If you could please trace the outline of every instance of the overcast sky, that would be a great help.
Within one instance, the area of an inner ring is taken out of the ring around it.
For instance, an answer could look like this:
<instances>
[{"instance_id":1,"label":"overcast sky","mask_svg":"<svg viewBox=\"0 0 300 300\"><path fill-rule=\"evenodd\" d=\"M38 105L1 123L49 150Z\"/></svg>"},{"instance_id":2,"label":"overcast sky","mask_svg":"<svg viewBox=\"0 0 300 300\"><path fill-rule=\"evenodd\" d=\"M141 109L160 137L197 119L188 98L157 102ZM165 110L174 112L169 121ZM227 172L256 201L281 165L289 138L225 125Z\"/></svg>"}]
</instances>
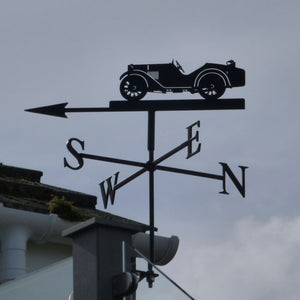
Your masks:
<instances>
[{"instance_id":1,"label":"overcast sky","mask_svg":"<svg viewBox=\"0 0 300 300\"><path fill-rule=\"evenodd\" d=\"M87 161L81 170L75 171L63 167L63 157L73 160L65 146L67 140L74 137L84 140L87 153L147 162L147 117L145 113L97 113L70 114L68 120L27 113L23 109L65 102L69 102L69 107L108 107L109 101L122 99L119 93L119 77L131 63L167 63L176 58L188 74L207 62L223 63L233 58L238 66L246 70L246 86L226 91L224 98L246 98L246 110L227 111L159 112L156 119L156 158L187 139L186 127L198 120L202 123L199 131L202 147L200 153L187 160L185 149L167 161L167 165L221 175L222 170L219 162L227 162L239 179L241 174L239 165L246 166L246 198L241 197L235 186L228 182L229 195L218 194L223 189L220 181L159 172L155 173L156 224L161 235L178 235L180 239L178 254L164 270L197 299L289 300L300 299L300 274L299 135L299 66L299 46L300 6L297 0L211 1L136 1L78 1L2 0L0 4L0 94L2 106L0 113L1 163L44 171L43 183L92 194L98 196L98 209L103 209L98 183L120 170L120 181L138 169L108 163ZM144 175L117 191L114 207L109 207L108 212L148 223L148 176ZM170 291L175 289L161 283L165 280L159 277L157 284L151 292L155 299L173 299ZM196 99L200 96L185 94L147 95L143 101L151 99ZM167 288L169 297L160 293Z\"/></svg>"}]
</instances>

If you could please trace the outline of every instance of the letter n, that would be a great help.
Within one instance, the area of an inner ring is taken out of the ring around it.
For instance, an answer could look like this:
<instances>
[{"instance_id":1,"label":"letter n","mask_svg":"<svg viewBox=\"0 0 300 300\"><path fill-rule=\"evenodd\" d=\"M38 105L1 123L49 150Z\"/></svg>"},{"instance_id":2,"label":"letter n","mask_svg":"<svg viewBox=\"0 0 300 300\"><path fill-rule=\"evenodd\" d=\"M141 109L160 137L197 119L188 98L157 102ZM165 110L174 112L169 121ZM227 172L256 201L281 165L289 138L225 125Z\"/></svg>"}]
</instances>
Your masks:
<instances>
[{"instance_id":1,"label":"letter n","mask_svg":"<svg viewBox=\"0 0 300 300\"><path fill-rule=\"evenodd\" d=\"M114 204L114 201L116 189L115 187L117 183L118 179L119 172L118 172L114 174L115 178L114 179L114 185L112 185L111 178L112 180L112 176L107 179L99 184L100 186L102 198L105 209L107 209L109 198L112 205ZM105 188L105 183L106 181L107 189L105 189Z\"/></svg>"},{"instance_id":2,"label":"letter n","mask_svg":"<svg viewBox=\"0 0 300 300\"><path fill-rule=\"evenodd\" d=\"M229 194L226 190L226 174L229 176L235 186L243 197L245 197L245 169L249 168L244 166L239 166L239 167L242 171L242 182L241 184L232 171L226 163L222 163L220 162L223 168L223 173L222 177L223 183L223 191L219 193L224 194Z\"/></svg>"}]
</instances>

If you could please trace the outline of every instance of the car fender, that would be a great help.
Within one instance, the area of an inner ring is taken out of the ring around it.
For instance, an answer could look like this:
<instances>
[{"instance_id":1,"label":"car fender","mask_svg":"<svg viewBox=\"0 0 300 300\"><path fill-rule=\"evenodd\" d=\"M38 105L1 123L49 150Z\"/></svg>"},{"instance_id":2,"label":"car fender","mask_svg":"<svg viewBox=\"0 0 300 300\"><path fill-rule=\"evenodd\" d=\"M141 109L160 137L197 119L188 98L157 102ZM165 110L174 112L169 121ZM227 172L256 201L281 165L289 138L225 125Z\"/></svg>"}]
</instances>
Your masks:
<instances>
[{"instance_id":1,"label":"car fender","mask_svg":"<svg viewBox=\"0 0 300 300\"><path fill-rule=\"evenodd\" d=\"M120 76L120 80L126 77L126 76L135 75L141 77L145 80L147 87L148 89L149 85L148 80L144 73L144 72L139 71L129 72L128 71L124 73Z\"/></svg>"},{"instance_id":2,"label":"car fender","mask_svg":"<svg viewBox=\"0 0 300 300\"><path fill-rule=\"evenodd\" d=\"M125 72L121 75L119 79L122 80L125 76L129 75L129 72L127 71Z\"/></svg>"},{"instance_id":3,"label":"car fender","mask_svg":"<svg viewBox=\"0 0 300 300\"><path fill-rule=\"evenodd\" d=\"M138 70L132 70L134 71L129 71L125 72L120 76L120 80L121 80L127 76L134 75L136 75L142 77L145 81L147 85L147 88L152 89L154 89L163 90L164 88L161 84L146 73L146 72Z\"/></svg>"},{"instance_id":4,"label":"car fender","mask_svg":"<svg viewBox=\"0 0 300 300\"><path fill-rule=\"evenodd\" d=\"M200 80L206 75L210 74L214 74L220 76L223 80L226 88L227 87L231 87L231 84L229 79L226 73L223 71L219 69L215 68L210 68L203 70L199 73L198 74L195 79L194 84L195 87L198 87L199 85Z\"/></svg>"}]
</instances>

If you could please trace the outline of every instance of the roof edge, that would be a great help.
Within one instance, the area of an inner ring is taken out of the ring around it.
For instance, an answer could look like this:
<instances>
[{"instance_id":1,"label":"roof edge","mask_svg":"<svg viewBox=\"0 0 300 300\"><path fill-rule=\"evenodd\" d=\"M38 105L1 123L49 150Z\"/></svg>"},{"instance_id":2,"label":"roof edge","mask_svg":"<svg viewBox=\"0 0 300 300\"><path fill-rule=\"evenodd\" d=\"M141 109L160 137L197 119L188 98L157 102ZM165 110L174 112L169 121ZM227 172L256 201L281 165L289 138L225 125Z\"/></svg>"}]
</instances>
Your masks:
<instances>
[{"instance_id":1,"label":"roof edge","mask_svg":"<svg viewBox=\"0 0 300 300\"><path fill-rule=\"evenodd\" d=\"M23 179L34 182L40 182L42 175L43 177L43 172L35 170L22 168L11 166L5 165L1 163L0 164L0 177L5 177L17 179Z\"/></svg>"}]
</instances>

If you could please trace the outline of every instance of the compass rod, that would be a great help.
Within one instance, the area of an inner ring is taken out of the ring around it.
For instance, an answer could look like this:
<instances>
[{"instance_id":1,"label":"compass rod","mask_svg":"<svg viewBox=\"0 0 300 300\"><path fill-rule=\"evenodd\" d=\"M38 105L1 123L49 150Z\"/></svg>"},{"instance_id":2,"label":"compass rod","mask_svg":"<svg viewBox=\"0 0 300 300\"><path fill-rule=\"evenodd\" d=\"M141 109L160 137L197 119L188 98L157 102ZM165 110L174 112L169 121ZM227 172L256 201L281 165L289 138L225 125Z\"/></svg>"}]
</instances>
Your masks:
<instances>
[{"instance_id":1,"label":"compass rod","mask_svg":"<svg viewBox=\"0 0 300 300\"><path fill-rule=\"evenodd\" d=\"M143 163L125 160L107 157L88 154L81 154L82 158L84 158L98 160L116 163L124 164L143 167L143 168L127 178L115 185L115 190L116 190L122 187L133 180L147 171L149 171L149 167L148 165ZM182 149L187 146L189 141L186 141L177 147L161 157L153 162L154 166ZM164 167L158 166L154 168L163 170ZM176 168L172 168L170 169L175 169ZM172 171L175 172L174 170Z\"/></svg>"},{"instance_id":2,"label":"compass rod","mask_svg":"<svg viewBox=\"0 0 300 300\"><path fill-rule=\"evenodd\" d=\"M114 187L115 189L116 190L120 188L136 178L144 173L148 170L147 168L143 168L127 178L120 182Z\"/></svg>"},{"instance_id":3,"label":"compass rod","mask_svg":"<svg viewBox=\"0 0 300 300\"><path fill-rule=\"evenodd\" d=\"M183 143L167 153L162 156L154 161L153 164L154 165L156 165L168 158L174 154L178 152L187 146L190 142L188 139L187 141Z\"/></svg>"},{"instance_id":4,"label":"compass rod","mask_svg":"<svg viewBox=\"0 0 300 300\"><path fill-rule=\"evenodd\" d=\"M102 156L93 155L89 154L82 153L79 155L83 158L94 160L104 161L109 162L122 164L134 166L140 167L144 167L147 165L144 163L133 161L120 159L108 157Z\"/></svg>"},{"instance_id":5,"label":"compass rod","mask_svg":"<svg viewBox=\"0 0 300 300\"><path fill-rule=\"evenodd\" d=\"M159 170L165 171L172 172L189 175L195 176L202 177L219 180L224 180L224 177L220 175L211 174L207 173L194 171L170 167L164 166L156 166L156 169Z\"/></svg>"}]
</instances>

